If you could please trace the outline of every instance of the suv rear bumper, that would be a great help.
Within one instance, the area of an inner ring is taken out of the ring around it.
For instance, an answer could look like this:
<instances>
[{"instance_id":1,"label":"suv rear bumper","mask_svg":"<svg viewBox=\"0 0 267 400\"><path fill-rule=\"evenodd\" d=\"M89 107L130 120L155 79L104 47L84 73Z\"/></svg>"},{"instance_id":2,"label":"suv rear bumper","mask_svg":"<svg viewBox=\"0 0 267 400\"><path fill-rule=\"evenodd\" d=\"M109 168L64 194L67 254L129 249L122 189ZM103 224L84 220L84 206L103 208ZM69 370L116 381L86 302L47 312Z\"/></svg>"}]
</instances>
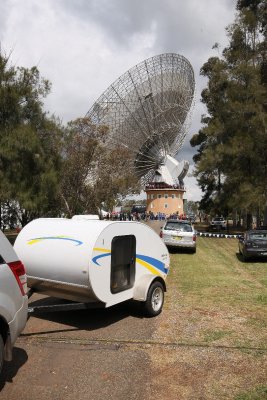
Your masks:
<instances>
[{"instance_id":1,"label":"suv rear bumper","mask_svg":"<svg viewBox=\"0 0 267 400\"><path fill-rule=\"evenodd\" d=\"M226 229L226 224L222 223L218 223L214 224L216 223L211 223L210 226L210 228L217 228Z\"/></svg>"},{"instance_id":2,"label":"suv rear bumper","mask_svg":"<svg viewBox=\"0 0 267 400\"><path fill-rule=\"evenodd\" d=\"M251 257L263 257L267 258L267 250L265 249L261 249L247 248L243 250L243 255L248 258Z\"/></svg>"},{"instance_id":3,"label":"suv rear bumper","mask_svg":"<svg viewBox=\"0 0 267 400\"><path fill-rule=\"evenodd\" d=\"M166 246L173 247L186 248L195 249L196 247L196 241L189 241L181 240L179 241L170 239L170 238L163 239L163 240Z\"/></svg>"}]
</instances>

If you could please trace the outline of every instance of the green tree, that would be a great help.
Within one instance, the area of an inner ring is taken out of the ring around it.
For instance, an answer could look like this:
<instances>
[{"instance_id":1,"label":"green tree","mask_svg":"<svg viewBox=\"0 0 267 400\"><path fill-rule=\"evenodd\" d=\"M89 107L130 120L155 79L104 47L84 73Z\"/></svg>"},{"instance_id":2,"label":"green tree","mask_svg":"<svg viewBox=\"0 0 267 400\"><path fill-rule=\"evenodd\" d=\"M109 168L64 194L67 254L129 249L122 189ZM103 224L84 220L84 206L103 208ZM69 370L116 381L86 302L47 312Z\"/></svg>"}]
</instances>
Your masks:
<instances>
[{"instance_id":1,"label":"green tree","mask_svg":"<svg viewBox=\"0 0 267 400\"><path fill-rule=\"evenodd\" d=\"M126 149L119 146L116 149L107 147L108 135L108 128L104 126L97 126L91 122L90 118L78 118L68 124L65 134L63 151L64 157L61 178L60 191L66 215L70 217L75 214L88 213L97 213L103 206L108 210L112 210L118 199L134 192L140 192L139 185L136 176L128 169L128 153Z\"/></svg>"},{"instance_id":2,"label":"green tree","mask_svg":"<svg viewBox=\"0 0 267 400\"><path fill-rule=\"evenodd\" d=\"M197 201L193 201L189 200L187 203L187 205L188 213L192 213L196 215L198 214L199 204L199 202Z\"/></svg>"},{"instance_id":3,"label":"green tree","mask_svg":"<svg viewBox=\"0 0 267 400\"><path fill-rule=\"evenodd\" d=\"M223 50L222 57L212 57L201 67L201 74L208 78L208 86L202 93L202 101L207 107L208 115L202 117L203 126L198 134L194 135L191 141L191 146L199 146L198 151L194 158L196 165L196 175L200 186L205 194L200 205L205 211L218 212L224 210L225 215L231 209L246 210L247 214L257 213L259 209L263 210L267 205L267 143L266 118L266 3L262 0L241 0L236 3L238 12L235 22L227 28L229 39L229 46Z\"/></svg>"},{"instance_id":4,"label":"green tree","mask_svg":"<svg viewBox=\"0 0 267 400\"><path fill-rule=\"evenodd\" d=\"M98 170L97 179L94 186L94 192L95 192L98 204L104 204L107 210L111 210L118 203L118 199L123 200L126 196L140 193L141 189L140 183L134 171L129 168L129 162L128 164L129 154L128 149L118 145L117 148L110 148L105 147L105 150L98 165Z\"/></svg>"},{"instance_id":5,"label":"green tree","mask_svg":"<svg viewBox=\"0 0 267 400\"><path fill-rule=\"evenodd\" d=\"M0 199L1 209L14 220L14 216L23 225L32 219L40 216L57 215L59 206L58 197L58 172L60 168L60 156L61 128L59 122L54 118L48 118L43 109L42 99L49 93L51 83L41 78L37 67L29 69L10 65L10 58L0 52Z\"/></svg>"}]
</instances>

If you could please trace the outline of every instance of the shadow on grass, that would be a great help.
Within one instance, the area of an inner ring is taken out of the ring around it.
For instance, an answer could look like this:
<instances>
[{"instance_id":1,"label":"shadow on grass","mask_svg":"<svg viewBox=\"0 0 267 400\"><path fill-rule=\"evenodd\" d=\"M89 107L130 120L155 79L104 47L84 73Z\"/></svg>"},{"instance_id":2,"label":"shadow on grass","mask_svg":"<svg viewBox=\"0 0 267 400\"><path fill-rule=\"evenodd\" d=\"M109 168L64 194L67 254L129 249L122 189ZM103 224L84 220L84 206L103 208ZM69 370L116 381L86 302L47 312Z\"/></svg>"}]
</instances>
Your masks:
<instances>
[{"instance_id":1,"label":"shadow on grass","mask_svg":"<svg viewBox=\"0 0 267 400\"><path fill-rule=\"evenodd\" d=\"M168 246L168 250L170 254L191 254L191 255L196 253L196 250L195 249L187 248L171 247Z\"/></svg>"},{"instance_id":2,"label":"shadow on grass","mask_svg":"<svg viewBox=\"0 0 267 400\"><path fill-rule=\"evenodd\" d=\"M267 263L267 257L263 257L257 256L259 257L253 257L244 259L243 255L239 253L236 253L236 256L239 261L245 264L249 263L258 264Z\"/></svg>"}]
</instances>

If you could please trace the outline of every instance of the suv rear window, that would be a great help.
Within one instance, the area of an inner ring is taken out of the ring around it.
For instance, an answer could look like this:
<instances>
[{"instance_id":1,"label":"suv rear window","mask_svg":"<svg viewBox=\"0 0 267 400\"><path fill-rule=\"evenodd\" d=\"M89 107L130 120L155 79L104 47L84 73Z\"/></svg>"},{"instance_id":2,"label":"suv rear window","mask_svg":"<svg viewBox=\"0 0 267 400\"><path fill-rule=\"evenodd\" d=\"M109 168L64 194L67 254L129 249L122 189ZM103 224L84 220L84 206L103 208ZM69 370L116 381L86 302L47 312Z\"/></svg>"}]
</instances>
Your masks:
<instances>
[{"instance_id":1,"label":"suv rear window","mask_svg":"<svg viewBox=\"0 0 267 400\"><path fill-rule=\"evenodd\" d=\"M167 230L177 230L185 232L192 232L192 226L190 224L186 224L181 222L167 222L167 223L164 229Z\"/></svg>"}]
</instances>

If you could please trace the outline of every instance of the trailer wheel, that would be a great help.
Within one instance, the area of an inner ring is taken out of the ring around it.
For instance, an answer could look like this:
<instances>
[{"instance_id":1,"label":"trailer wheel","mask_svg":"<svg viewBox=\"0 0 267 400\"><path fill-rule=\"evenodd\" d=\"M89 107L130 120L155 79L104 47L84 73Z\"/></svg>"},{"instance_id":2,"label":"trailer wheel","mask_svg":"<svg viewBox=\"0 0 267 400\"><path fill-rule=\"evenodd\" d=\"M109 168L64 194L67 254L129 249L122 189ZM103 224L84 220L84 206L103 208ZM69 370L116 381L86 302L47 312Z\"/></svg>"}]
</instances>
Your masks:
<instances>
[{"instance_id":1,"label":"trailer wheel","mask_svg":"<svg viewBox=\"0 0 267 400\"><path fill-rule=\"evenodd\" d=\"M0 373L1 373L4 361L4 344L3 339L1 333L0 334Z\"/></svg>"},{"instance_id":2,"label":"trailer wheel","mask_svg":"<svg viewBox=\"0 0 267 400\"><path fill-rule=\"evenodd\" d=\"M156 281L151 284L147 296L147 298L144 304L144 308L145 314L149 317L151 317L156 316L160 314L162 310L164 301L164 290L163 286L160 281Z\"/></svg>"}]
</instances>

